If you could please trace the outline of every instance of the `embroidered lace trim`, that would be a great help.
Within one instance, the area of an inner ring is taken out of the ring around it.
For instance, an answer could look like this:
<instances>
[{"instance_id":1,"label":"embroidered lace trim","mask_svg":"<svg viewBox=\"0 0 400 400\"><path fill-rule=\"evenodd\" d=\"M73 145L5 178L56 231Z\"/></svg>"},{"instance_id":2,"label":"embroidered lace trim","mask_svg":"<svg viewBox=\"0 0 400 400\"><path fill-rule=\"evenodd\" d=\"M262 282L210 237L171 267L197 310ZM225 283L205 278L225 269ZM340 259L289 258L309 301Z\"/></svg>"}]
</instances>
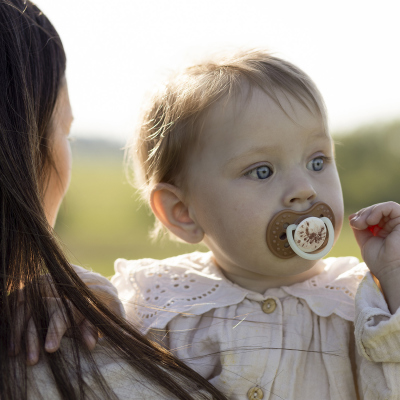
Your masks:
<instances>
[{"instance_id":1,"label":"embroidered lace trim","mask_svg":"<svg viewBox=\"0 0 400 400\"><path fill-rule=\"evenodd\" d=\"M125 306L128 318L135 320L142 319L144 332L151 328L164 328L169 321L179 314L184 316L195 315L200 315L212 309L238 304L245 298L262 302L273 294L278 297L284 297L288 295L304 299L312 310L318 315L325 317L334 313L347 320L354 320L354 298L359 283L367 271L365 264L360 264L355 257L335 258L329 258L323 261L326 269L320 274L307 281L290 286L277 289L271 289L262 294L247 290L227 280L213 261L211 252L207 253L196 252L162 260L155 260L149 259L130 261L120 259L115 262L116 273L112 281L119 291L119 295Z\"/></svg>"}]
</instances>

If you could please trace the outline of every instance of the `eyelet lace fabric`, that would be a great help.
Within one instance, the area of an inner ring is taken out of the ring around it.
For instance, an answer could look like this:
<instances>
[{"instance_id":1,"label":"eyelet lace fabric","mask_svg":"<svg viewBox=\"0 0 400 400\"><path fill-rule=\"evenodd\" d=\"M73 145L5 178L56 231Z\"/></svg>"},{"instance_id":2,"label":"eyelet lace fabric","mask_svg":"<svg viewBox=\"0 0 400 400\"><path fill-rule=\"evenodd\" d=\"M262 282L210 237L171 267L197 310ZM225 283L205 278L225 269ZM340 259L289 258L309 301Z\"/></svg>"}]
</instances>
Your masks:
<instances>
[{"instance_id":1,"label":"eyelet lace fabric","mask_svg":"<svg viewBox=\"0 0 400 400\"><path fill-rule=\"evenodd\" d=\"M111 282L118 288L119 296L123 303L129 320L139 322L144 333L152 328L163 328L176 316L200 315L212 309L238 304L246 298L256 301L263 301L272 295L279 297L292 296L304 299L317 315L325 317L334 313L349 321L354 321L354 298L359 284L368 269L354 257L330 258L320 261L325 264L323 272L309 280L291 286L268 290L263 294L250 291L227 280L213 260L212 253L195 252L163 260L144 259L131 261L119 259L115 262L116 273Z\"/></svg>"}]
</instances>

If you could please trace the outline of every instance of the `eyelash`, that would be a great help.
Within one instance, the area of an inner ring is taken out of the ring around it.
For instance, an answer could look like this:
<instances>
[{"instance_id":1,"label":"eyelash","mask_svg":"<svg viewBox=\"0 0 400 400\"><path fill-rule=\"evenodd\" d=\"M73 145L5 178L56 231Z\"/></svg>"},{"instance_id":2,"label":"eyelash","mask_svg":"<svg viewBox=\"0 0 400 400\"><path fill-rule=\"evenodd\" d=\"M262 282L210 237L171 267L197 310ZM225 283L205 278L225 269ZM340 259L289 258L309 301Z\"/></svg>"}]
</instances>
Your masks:
<instances>
[{"instance_id":1,"label":"eyelash","mask_svg":"<svg viewBox=\"0 0 400 400\"><path fill-rule=\"evenodd\" d=\"M267 167L271 172L267 177L263 179L259 177L254 179L259 180L265 180L269 178L274 172L274 171L271 166L270 166L266 164L262 164L260 165L255 167L250 170L243 175L246 176L250 176L250 175L252 172L257 170L258 168ZM319 171L315 171L313 172L318 172L322 171L325 167L325 163L327 164L332 162L333 160L333 158L328 156L321 155L316 157L315 157L308 162L307 165L311 162L316 159L322 159L324 164L323 165L322 169Z\"/></svg>"},{"instance_id":2,"label":"eyelash","mask_svg":"<svg viewBox=\"0 0 400 400\"><path fill-rule=\"evenodd\" d=\"M323 161L323 165L321 170L315 171L314 169L314 172L320 172L325 169L325 165L330 163L334 160L332 159L334 158L322 155L318 155L320 156L315 157L309 161L306 165L307 167L309 163L317 159L322 159Z\"/></svg>"},{"instance_id":3,"label":"eyelash","mask_svg":"<svg viewBox=\"0 0 400 400\"><path fill-rule=\"evenodd\" d=\"M314 159L317 158L321 158L328 163L334 160L332 159L334 158L327 156L322 155L320 156L314 157Z\"/></svg>"},{"instance_id":4,"label":"eyelash","mask_svg":"<svg viewBox=\"0 0 400 400\"><path fill-rule=\"evenodd\" d=\"M263 167L267 167L270 171L270 173L266 178L262 178L258 177L258 178L253 177L253 179L258 180L265 180L269 178L274 172L273 168L270 166L266 164L261 164L251 169L243 175L246 176L250 176L250 174L254 171L258 171L256 170Z\"/></svg>"}]
</instances>

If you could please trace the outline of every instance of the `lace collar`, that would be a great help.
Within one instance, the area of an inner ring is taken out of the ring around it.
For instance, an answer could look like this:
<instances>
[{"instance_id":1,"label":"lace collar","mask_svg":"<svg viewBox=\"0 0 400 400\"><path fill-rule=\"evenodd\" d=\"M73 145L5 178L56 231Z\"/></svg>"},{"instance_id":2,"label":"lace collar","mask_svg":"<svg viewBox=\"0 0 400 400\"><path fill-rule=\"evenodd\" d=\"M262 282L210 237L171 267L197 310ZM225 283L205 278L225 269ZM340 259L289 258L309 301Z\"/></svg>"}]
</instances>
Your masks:
<instances>
[{"instance_id":1,"label":"lace collar","mask_svg":"<svg viewBox=\"0 0 400 400\"><path fill-rule=\"evenodd\" d=\"M145 259L130 261L118 259L115 263L116 276L111 280L118 289L120 297L126 307L128 318L131 313L143 320L145 332L151 328L162 328L178 314L183 315L200 315L212 309L238 304L246 298L260 302L271 296L281 298L289 295L300 298L305 300L310 308L319 316L326 317L334 313L348 321L354 321L354 298L359 283L367 271L367 267L354 257L330 258L320 261L325 264L324 271L311 279L291 286L268 290L263 294L257 293L241 287L229 281L222 273L213 261L211 252L205 253L196 252L162 260Z\"/></svg>"}]
</instances>

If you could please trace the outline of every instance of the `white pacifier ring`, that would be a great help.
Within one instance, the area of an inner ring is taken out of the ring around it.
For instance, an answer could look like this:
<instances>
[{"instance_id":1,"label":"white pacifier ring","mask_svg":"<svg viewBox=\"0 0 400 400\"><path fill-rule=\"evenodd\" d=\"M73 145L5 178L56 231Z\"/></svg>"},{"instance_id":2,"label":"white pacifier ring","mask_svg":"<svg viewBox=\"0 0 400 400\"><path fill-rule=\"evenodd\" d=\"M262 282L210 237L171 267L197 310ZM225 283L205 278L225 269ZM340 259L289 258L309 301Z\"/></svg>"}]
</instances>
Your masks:
<instances>
[{"instance_id":1,"label":"white pacifier ring","mask_svg":"<svg viewBox=\"0 0 400 400\"><path fill-rule=\"evenodd\" d=\"M318 219L324 222L324 223L327 228L329 236L328 241L324 249L317 253L307 253L300 249L296 244L293 237L293 231L297 229L298 225L292 224L287 227L286 233L289 245L294 252L301 257L308 260L317 260L323 257L328 254L332 247L334 242L334 229L332 223L329 218L323 217Z\"/></svg>"}]
</instances>

